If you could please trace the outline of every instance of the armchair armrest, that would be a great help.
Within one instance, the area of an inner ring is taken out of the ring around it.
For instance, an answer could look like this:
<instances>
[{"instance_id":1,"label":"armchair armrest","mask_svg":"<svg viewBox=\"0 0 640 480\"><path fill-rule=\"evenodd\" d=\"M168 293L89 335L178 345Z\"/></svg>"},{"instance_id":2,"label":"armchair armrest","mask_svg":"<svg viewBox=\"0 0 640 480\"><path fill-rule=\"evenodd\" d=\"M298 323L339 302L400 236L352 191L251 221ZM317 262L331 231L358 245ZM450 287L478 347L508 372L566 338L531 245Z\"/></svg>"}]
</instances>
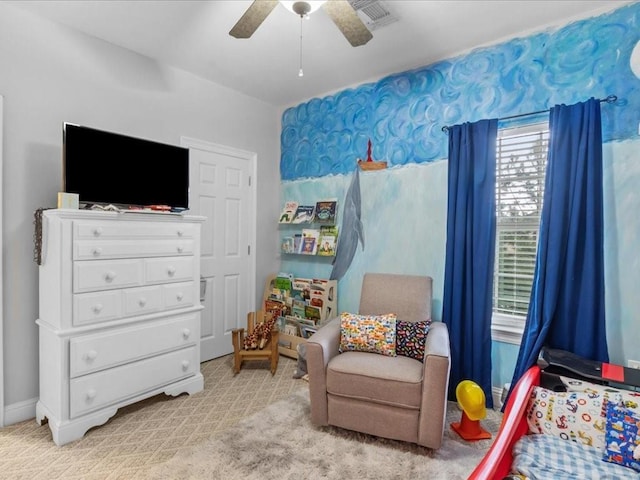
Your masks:
<instances>
[{"instance_id":1,"label":"armchair armrest","mask_svg":"<svg viewBox=\"0 0 640 480\"><path fill-rule=\"evenodd\" d=\"M447 325L441 322L433 322L428 333L425 348L425 354L423 364L423 384L419 433L419 444L438 449L441 445L446 419L447 402L450 367L450 343Z\"/></svg>"},{"instance_id":2,"label":"armchair armrest","mask_svg":"<svg viewBox=\"0 0 640 480\"><path fill-rule=\"evenodd\" d=\"M338 350L340 342L340 318L335 318L320 329L309 338L306 345L306 351L307 369L309 376L309 385L310 397L314 399L311 402L311 420L314 425L321 426L328 425L327 397L326 388L326 370L328 362L340 352Z\"/></svg>"}]
</instances>

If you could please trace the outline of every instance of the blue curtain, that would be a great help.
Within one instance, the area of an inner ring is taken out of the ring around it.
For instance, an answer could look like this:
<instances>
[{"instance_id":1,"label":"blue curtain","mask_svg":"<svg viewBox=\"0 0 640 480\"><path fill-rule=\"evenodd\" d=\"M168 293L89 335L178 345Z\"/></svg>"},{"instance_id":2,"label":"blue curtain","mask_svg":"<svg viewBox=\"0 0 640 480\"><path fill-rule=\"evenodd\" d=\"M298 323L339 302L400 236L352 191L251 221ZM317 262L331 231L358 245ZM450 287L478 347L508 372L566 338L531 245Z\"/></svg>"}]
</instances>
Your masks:
<instances>
[{"instance_id":1,"label":"blue curtain","mask_svg":"<svg viewBox=\"0 0 640 480\"><path fill-rule=\"evenodd\" d=\"M540 351L543 346L565 350L592 360L608 362L605 321L603 242L603 202L602 147L600 101L592 98L586 102L570 106L558 105L550 110L550 140L545 187L534 280L524 333L511 385L512 389L526 370L536 363Z\"/></svg>"},{"instance_id":2,"label":"blue curtain","mask_svg":"<svg viewBox=\"0 0 640 480\"><path fill-rule=\"evenodd\" d=\"M493 270L495 251L495 184L497 120L493 119L449 127L448 194L446 255L443 307L443 320L449 328L451 348L451 370L449 388L449 399L455 400L455 390L459 382L466 379L475 381L484 391L488 408L493 406L491 390L491 329Z\"/></svg>"}]
</instances>

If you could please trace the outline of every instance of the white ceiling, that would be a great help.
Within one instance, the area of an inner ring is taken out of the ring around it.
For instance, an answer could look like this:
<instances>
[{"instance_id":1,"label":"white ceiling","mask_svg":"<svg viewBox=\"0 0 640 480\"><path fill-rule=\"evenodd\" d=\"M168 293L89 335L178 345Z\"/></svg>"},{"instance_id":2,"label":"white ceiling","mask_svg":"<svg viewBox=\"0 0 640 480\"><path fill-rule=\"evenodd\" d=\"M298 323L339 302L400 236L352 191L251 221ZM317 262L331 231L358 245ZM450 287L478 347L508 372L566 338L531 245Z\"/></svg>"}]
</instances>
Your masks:
<instances>
[{"instance_id":1,"label":"white ceiling","mask_svg":"<svg viewBox=\"0 0 640 480\"><path fill-rule=\"evenodd\" d=\"M208 79L279 107L287 107L349 87L379 79L387 75L423 66L461 54L477 46L491 44L599 14L633 2L610 0L523 1L515 0L475 1L385 0L381 2L399 21L373 31L373 39L363 46L352 47L321 8L303 23L303 77L298 77L300 53L300 19L279 4L249 39L236 39L227 34L252 2L248 0L217 1L163 0L20 1L10 3L99 38Z\"/></svg>"}]
</instances>

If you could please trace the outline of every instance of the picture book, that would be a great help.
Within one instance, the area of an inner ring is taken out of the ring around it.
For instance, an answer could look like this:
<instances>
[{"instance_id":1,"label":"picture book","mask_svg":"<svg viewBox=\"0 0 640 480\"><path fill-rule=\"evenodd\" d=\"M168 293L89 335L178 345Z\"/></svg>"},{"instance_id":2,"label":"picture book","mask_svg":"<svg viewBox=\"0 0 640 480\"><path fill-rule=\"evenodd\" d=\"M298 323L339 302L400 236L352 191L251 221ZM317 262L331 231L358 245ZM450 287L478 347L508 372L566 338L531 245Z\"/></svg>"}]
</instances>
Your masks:
<instances>
[{"instance_id":1,"label":"picture book","mask_svg":"<svg viewBox=\"0 0 640 480\"><path fill-rule=\"evenodd\" d=\"M313 320L316 325L321 319L321 308L316 306L308 305L306 306L305 307L305 318Z\"/></svg>"},{"instance_id":2,"label":"picture book","mask_svg":"<svg viewBox=\"0 0 640 480\"><path fill-rule=\"evenodd\" d=\"M303 235L302 241L301 254L310 255L315 255L317 250L317 242L316 244L317 238L310 236L304 237Z\"/></svg>"},{"instance_id":3,"label":"picture book","mask_svg":"<svg viewBox=\"0 0 640 480\"><path fill-rule=\"evenodd\" d=\"M302 238L302 234L295 234L294 237L293 253L300 253Z\"/></svg>"},{"instance_id":4,"label":"picture book","mask_svg":"<svg viewBox=\"0 0 640 480\"><path fill-rule=\"evenodd\" d=\"M287 291L287 292L291 290L292 282L291 278L288 276L277 276L274 280L274 288Z\"/></svg>"},{"instance_id":5,"label":"picture book","mask_svg":"<svg viewBox=\"0 0 640 480\"><path fill-rule=\"evenodd\" d=\"M337 200L322 200L317 202L315 206L315 217L314 221L317 223L332 225L336 223L337 204Z\"/></svg>"},{"instance_id":6,"label":"picture book","mask_svg":"<svg viewBox=\"0 0 640 480\"><path fill-rule=\"evenodd\" d=\"M305 300L309 299L310 293L310 280L295 278L292 286L291 295L294 299L302 301L304 307Z\"/></svg>"},{"instance_id":7,"label":"picture book","mask_svg":"<svg viewBox=\"0 0 640 480\"><path fill-rule=\"evenodd\" d=\"M317 251L317 255L324 256L335 256L336 252L336 237L332 236L321 236L319 240L318 250Z\"/></svg>"},{"instance_id":8,"label":"picture book","mask_svg":"<svg viewBox=\"0 0 640 480\"><path fill-rule=\"evenodd\" d=\"M295 253L294 248L294 237L284 237L282 240L281 248L281 252L284 253L288 254Z\"/></svg>"},{"instance_id":9,"label":"picture book","mask_svg":"<svg viewBox=\"0 0 640 480\"><path fill-rule=\"evenodd\" d=\"M315 209L315 205L299 205L296 211L291 223L297 224L304 223L309 223L313 221Z\"/></svg>"},{"instance_id":10,"label":"picture book","mask_svg":"<svg viewBox=\"0 0 640 480\"><path fill-rule=\"evenodd\" d=\"M313 255L317 253L319 239L320 237L320 233L318 229L307 228L302 230L302 242L301 249L300 253L304 254Z\"/></svg>"},{"instance_id":11,"label":"picture book","mask_svg":"<svg viewBox=\"0 0 640 480\"><path fill-rule=\"evenodd\" d=\"M318 307L322 308L322 307L324 303L323 296L324 296L324 292L313 290L311 293L311 297L309 301L309 305Z\"/></svg>"},{"instance_id":12,"label":"picture book","mask_svg":"<svg viewBox=\"0 0 640 480\"><path fill-rule=\"evenodd\" d=\"M294 299L292 303L292 307L291 312L292 316L297 317L304 317L305 313L305 309L306 303L304 302L306 301Z\"/></svg>"},{"instance_id":13,"label":"picture book","mask_svg":"<svg viewBox=\"0 0 640 480\"><path fill-rule=\"evenodd\" d=\"M284 207L279 218L279 223L291 223L296 212L297 211L298 203L293 201L286 201Z\"/></svg>"},{"instance_id":14,"label":"picture book","mask_svg":"<svg viewBox=\"0 0 640 480\"><path fill-rule=\"evenodd\" d=\"M323 236L333 236L336 240L338 236L338 227L334 225L321 225L319 230L321 238Z\"/></svg>"},{"instance_id":15,"label":"picture book","mask_svg":"<svg viewBox=\"0 0 640 480\"><path fill-rule=\"evenodd\" d=\"M333 225L322 225L319 230L320 234L319 241L318 250L317 254L324 256L335 256L336 252L337 243L338 235L338 227Z\"/></svg>"}]
</instances>

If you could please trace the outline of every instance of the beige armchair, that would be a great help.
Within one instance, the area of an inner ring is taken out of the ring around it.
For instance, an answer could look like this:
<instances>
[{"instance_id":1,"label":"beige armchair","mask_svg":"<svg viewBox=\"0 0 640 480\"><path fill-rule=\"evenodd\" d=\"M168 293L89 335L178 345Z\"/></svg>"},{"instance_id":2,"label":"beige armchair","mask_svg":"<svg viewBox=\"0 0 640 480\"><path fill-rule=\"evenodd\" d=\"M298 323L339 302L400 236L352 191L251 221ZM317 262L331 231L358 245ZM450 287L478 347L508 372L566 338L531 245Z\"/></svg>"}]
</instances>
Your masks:
<instances>
[{"instance_id":1,"label":"beige armchair","mask_svg":"<svg viewBox=\"0 0 640 480\"><path fill-rule=\"evenodd\" d=\"M423 362L404 356L393 357L364 352L339 352L340 334L340 319L336 318L316 332L308 341L306 354L309 379L312 424L319 426L331 425L382 437L414 443L434 449L441 447L445 423L450 365L450 350L448 330L445 323L433 322L427 336ZM369 273L364 276L358 313L367 315L393 313L401 320L415 321L431 319L432 277Z\"/></svg>"}]
</instances>

